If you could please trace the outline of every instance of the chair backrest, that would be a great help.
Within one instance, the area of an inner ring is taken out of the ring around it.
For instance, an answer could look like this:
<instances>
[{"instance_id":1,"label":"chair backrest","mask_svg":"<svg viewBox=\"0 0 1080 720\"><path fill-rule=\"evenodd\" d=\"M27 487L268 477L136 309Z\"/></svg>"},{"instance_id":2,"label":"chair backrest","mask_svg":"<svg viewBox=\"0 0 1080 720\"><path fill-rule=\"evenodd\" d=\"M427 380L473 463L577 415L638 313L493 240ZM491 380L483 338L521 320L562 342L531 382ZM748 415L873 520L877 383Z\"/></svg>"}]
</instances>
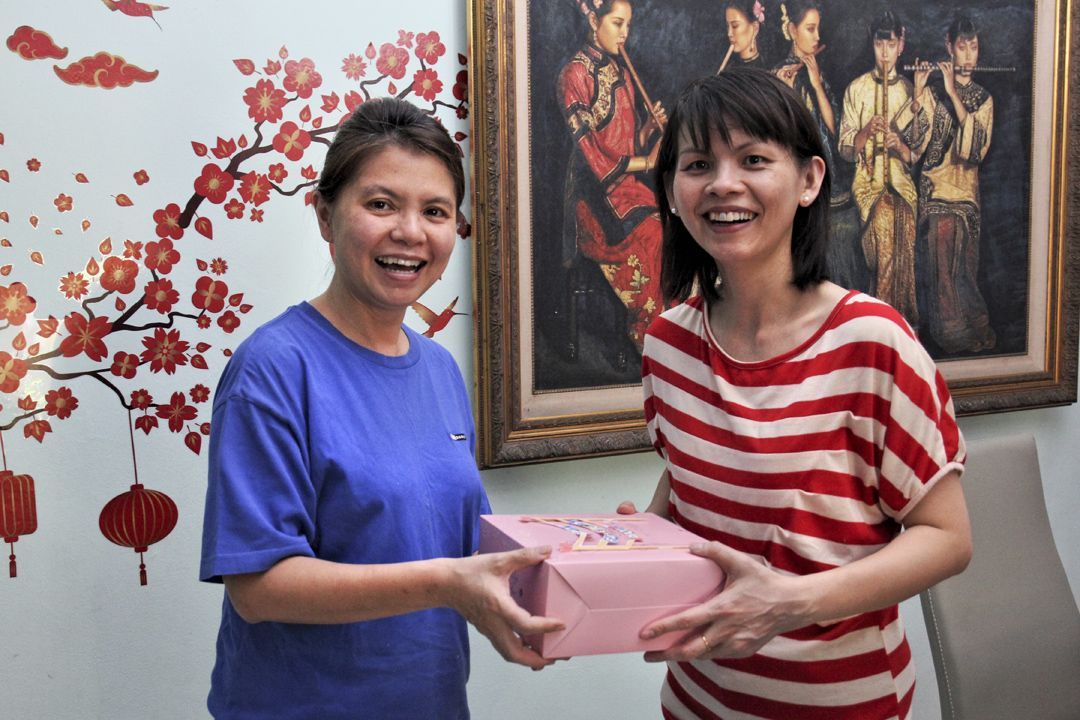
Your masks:
<instances>
[{"instance_id":1,"label":"chair backrest","mask_svg":"<svg viewBox=\"0 0 1080 720\"><path fill-rule=\"evenodd\" d=\"M938 681L943 720L1075 720L1080 717L1080 614L1053 539L1046 510L1034 437L1026 435L970 443L963 483L972 523L974 557L966 571L922 593L921 599Z\"/></svg>"}]
</instances>

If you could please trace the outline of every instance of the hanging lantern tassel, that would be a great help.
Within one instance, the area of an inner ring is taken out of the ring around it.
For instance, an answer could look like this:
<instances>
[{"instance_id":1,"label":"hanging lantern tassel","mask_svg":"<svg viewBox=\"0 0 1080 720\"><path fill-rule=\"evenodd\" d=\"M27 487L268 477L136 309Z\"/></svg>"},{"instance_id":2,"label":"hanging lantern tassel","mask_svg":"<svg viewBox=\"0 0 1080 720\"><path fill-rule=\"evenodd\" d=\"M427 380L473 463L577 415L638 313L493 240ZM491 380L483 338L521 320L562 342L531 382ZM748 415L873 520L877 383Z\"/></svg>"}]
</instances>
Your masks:
<instances>
[{"instance_id":1,"label":"hanging lantern tassel","mask_svg":"<svg viewBox=\"0 0 1080 720\"><path fill-rule=\"evenodd\" d=\"M9 546L9 578L17 578L16 558L13 543L18 540L19 536L33 533L37 528L36 505L33 477L26 475L17 475L6 469L0 472L0 535Z\"/></svg>"},{"instance_id":2,"label":"hanging lantern tassel","mask_svg":"<svg viewBox=\"0 0 1080 720\"><path fill-rule=\"evenodd\" d=\"M170 497L159 491L146 489L142 484L134 483L130 490L115 497L106 504L99 517L99 528L106 539L118 545L133 548L140 556L140 585L147 585L146 568L143 555L151 545L165 538L175 527L178 517L177 506Z\"/></svg>"}]
</instances>

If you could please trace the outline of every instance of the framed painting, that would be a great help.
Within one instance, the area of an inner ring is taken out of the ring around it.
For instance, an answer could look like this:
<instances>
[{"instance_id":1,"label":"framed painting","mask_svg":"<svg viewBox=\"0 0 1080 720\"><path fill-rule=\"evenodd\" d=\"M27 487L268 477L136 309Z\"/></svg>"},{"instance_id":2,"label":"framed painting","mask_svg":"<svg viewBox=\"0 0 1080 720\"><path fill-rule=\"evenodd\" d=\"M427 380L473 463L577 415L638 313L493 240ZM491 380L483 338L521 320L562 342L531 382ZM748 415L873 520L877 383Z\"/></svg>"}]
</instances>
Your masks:
<instances>
[{"instance_id":1,"label":"framed painting","mask_svg":"<svg viewBox=\"0 0 1080 720\"><path fill-rule=\"evenodd\" d=\"M860 83L878 72L871 38L886 6L865 7L840 0L758 0L703 3L696 0L471 0L470 13L474 203L477 411L480 465L488 467L628 452L647 448L640 389L641 341L647 323L664 309L659 287L659 234L650 158L668 108L687 81L741 61L783 74L798 92L821 92L833 115L826 124L819 100L808 101L833 155L830 272L836 282L905 305L879 286L879 262L861 239L869 222L857 200L859 159L844 148L845 123L855 116ZM900 56L884 76L911 97L918 69L932 66L925 84L944 110L928 117L903 168L913 219L906 230L896 225L892 242L909 251L911 302L900 308L942 369L961 415L1068 404L1076 400L1078 309L1076 274L1080 257L1077 193L1069 191L1068 178L1077 161L1070 81L1078 81L1072 1L960 0L944 5L923 0L894 0L886 5L901 29ZM957 52L959 37L977 40L976 60L952 71L969 119L967 132L950 105L940 64ZM965 131L965 172L948 166L949 149ZM900 132L901 101L872 108ZM957 187L943 193L943 174Z\"/></svg>"}]
</instances>

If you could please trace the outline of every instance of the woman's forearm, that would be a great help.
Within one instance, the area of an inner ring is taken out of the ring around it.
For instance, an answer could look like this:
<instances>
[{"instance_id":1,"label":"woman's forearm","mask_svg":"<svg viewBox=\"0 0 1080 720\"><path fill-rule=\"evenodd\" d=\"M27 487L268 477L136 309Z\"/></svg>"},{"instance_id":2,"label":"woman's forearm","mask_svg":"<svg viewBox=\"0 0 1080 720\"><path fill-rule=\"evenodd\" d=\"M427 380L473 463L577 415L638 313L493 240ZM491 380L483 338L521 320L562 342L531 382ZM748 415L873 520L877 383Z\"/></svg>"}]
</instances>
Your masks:
<instances>
[{"instance_id":1,"label":"woman's forearm","mask_svg":"<svg viewBox=\"0 0 1080 720\"><path fill-rule=\"evenodd\" d=\"M907 529L879 551L857 561L835 569L799 578L807 621L822 623L894 605L963 570L970 560L972 548L969 522L958 476L955 472L943 478L912 512L906 523Z\"/></svg>"},{"instance_id":2,"label":"woman's forearm","mask_svg":"<svg viewBox=\"0 0 1080 720\"><path fill-rule=\"evenodd\" d=\"M267 621L312 624L335 624L370 620L443 605L444 589L449 579L448 559L436 559L404 563L376 565L358 565L334 562L303 556L293 556L282 560L264 572L226 576L224 581L232 603L242 618L251 623Z\"/></svg>"}]
</instances>

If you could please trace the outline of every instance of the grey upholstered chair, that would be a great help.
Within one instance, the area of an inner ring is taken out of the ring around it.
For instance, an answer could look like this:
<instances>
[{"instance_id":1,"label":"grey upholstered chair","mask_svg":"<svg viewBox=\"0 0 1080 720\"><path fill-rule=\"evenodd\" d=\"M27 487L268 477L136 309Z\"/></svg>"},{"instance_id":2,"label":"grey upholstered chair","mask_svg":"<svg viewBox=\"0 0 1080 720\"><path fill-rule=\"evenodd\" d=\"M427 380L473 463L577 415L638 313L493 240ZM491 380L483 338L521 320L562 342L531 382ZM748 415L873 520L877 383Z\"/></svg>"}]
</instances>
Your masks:
<instances>
[{"instance_id":1,"label":"grey upholstered chair","mask_svg":"<svg viewBox=\"0 0 1080 720\"><path fill-rule=\"evenodd\" d=\"M1080 716L1080 615L1052 536L1045 505L1034 438L1027 435L969 443L969 459L963 482L973 528L974 558L966 571L935 586L921 596L938 682L943 720L1077 720Z\"/></svg>"}]
</instances>

